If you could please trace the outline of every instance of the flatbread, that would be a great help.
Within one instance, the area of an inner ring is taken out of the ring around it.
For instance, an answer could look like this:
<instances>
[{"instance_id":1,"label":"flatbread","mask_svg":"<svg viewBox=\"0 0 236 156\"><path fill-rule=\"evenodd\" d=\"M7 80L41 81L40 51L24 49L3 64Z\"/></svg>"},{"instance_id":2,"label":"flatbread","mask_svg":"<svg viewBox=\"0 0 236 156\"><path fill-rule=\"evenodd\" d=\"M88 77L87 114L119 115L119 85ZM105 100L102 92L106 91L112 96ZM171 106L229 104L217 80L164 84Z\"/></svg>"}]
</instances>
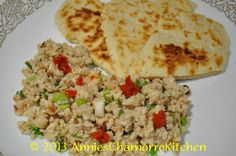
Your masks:
<instances>
[{"instance_id":1,"label":"flatbread","mask_svg":"<svg viewBox=\"0 0 236 156\"><path fill-rule=\"evenodd\" d=\"M157 30L157 24L161 16L165 14L169 16L177 14L183 11L192 12L196 6L195 4L187 0L178 1L174 0L167 1L165 0L156 0L152 1L148 0L113 0L107 4L104 8L102 12L102 19L103 17L102 27L108 48L109 55L111 56L112 62L113 67L116 73L120 77L126 77L129 73L128 68L132 65L135 60L135 58L138 54L141 51L151 35Z\"/></svg>"},{"instance_id":2,"label":"flatbread","mask_svg":"<svg viewBox=\"0 0 236 156\"><path fill-rule=\"evenodd\" d=\"M229 51L229 38L222 25L204 16L193 13L181 13L174 18L163 18L159 20L158 27L158 31L150 37L150 38L140 54L135 60L139 60L133 66L129 68L129 73L138 75L142 77L159 77L174 76L178 79L189 79L212 75L224 71L228 59Z\"/></svg>"},{"instance_id":3,"label":"flatbread","mask_svg":"<svg viewBox=\"0 0 236 156\"><path fill-rule=\"evenodd\" d=\"M60 32L65 36L65 38L72 42L81 44L85 46L89 49L90 54L95 64L112 74L114 73L111 63L110 55L108 55L106 42L103 36L103 31L101 28L101 12L105 4L97 0L66 0L59 10L57 11L55 19L56 19L56 23Z\"/></svg>"},{"instance_id":4,"label":"flatbread","mask_svg":"<svg viewBox=\"0 0 236 156\"><path fill-rule=\"evenodd\" d=\"M229 38L222 25L204 16L193 13L196 6L194 3L188 0L113 0L106 4L96 0L67 0L58 11L56 15L56 22L60 31L70 41L84 45L88 48L95 64L112 74L122 77L129 75L135 75L143 77L160 77L173 76L179 79L189 79L212 75L224 71L228 59L229 43Z\"/></svg>"}]
</instances>

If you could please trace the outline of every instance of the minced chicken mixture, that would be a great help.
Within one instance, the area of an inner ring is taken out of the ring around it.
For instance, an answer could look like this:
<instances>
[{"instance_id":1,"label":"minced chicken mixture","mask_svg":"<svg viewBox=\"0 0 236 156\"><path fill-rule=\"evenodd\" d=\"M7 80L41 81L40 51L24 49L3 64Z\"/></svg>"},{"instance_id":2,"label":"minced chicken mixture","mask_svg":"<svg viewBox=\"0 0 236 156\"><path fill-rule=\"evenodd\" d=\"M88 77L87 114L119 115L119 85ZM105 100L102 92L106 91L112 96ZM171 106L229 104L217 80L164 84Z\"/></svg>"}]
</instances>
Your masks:
<instances>
[{"instance_id":1,"label":"minced chicken mixture","mask_svg":"<svg viewBox=\"0 0 236 156\"><path fill-rule=\"evenodd\" d=\"M22 71L25 77L22 82L23 84L23 89L17 92L14 98L15 103L14 108L15 113L19 116L26 116L28 121L20 121L18 124L19 128L23 134L29 135L33 138L39 137L55 142L66 143L67 147L72 147L74 143L81 144L91 145L95 143L103 145L116 142L125 145L131 144L140 145L162 144L172 142L181 142L181 136L186 130L188 126L188 109L191 103L187 98L190 92L190 87L177 85L174 78L161 78L149 79L137 78L128 76L125 80L120 79L114 76L105 76L99 70L91 68L92 61L86 48L82 46L75 47L71 47L66 44L58 44L48 40L38 46L38 52L34 59L25 62L26 66ZM130 152L118 151L114 152L110 151L106 151L100 152L96 151L82 151L78 152L72 151L70 155L102 155L106 156L113 155L146 155L145 152L136 151Z\"/></svg>"}]
</instances>

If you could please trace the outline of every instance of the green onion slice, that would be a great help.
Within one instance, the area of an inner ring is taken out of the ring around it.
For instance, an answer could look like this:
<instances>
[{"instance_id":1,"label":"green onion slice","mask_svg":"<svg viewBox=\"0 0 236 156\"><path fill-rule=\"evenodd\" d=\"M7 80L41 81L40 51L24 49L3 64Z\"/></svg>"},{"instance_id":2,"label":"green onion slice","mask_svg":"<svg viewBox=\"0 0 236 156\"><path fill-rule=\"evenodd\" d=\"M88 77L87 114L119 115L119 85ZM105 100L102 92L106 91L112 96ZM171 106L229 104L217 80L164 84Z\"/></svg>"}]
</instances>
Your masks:
<instances>
[{"instance_id":1,"label":"green onion slice","mask_svg":"<svg viewBox=\"0 0 236 156\"><path fill-rule=\"evenodd\" d=\"M69 99L64 93L60 92L58 93L54 93L52 96L52 100L51 98L52 102L56 103L60 105L63 104L68 104L69 103Z\"/></svg>"},{"instance_id":2,"label":"green onion slice","mask_svg":"<svg viewBox=\"0 0 236 156\"><path fill-rule=\"evenodd\" d=\"M64 109L70 108L70 105L68 104L62 104L58 106L58 110L61 111L66 110Z\"/></svg>"},{"instance_id":3,"label":"green onion slice","mask_svg":"<svg viewBox=\"0 0 236 156\"><path fill-rule=\"evenodd\" d=\"M105 88L103 91L103 96L105 100L105 105L107 105L111 102L113 101L113 97L108 95L110 94L110 89L109 88Z\"/></svg>"},{"instance_id":4,"label":"green onion slice","mask_svg":"<svg viewBox=\"0 0 236 156\"><path fill-rule=\"evenodd\" d=\"M189 125L189 121L187 117L181 117L180 122L180 126L181 134L185 133L186 132Z\"/></svg>"},{"instance_id":5,"label":"green onion slice","mask_svg":"<svg viewBox=\"0 0 236 156\"><path fill-rule=\"evenodd\" d=\"M87 99L83 98L77 98L75 101L75 104L76 102L77 106L80 106L85 104L89 101Z\"/></svg>"},{"instance_id":6,"label":"green onion slice","mask_svg":"<svg viewBox=\"0 0 236 156\"><path fill-rule=\"evenodd\" d=\"M27 77L27 80L31 82L32 81L36 80L37 79L37 75L35 74L30 75L32 76Z\"/></svg>"},{"instance_id":7,"label":"green onion slice","mask_svg":"<svg viewBox=\"0 0 236 156\"><path fill-rule=\"evenodd\" d=\"M118 111L118 117L120 117L123 113L124 115L124 110L123 109L120 109L119 113Z\"/></svg>"},{"instance_id":8,"label":"green onion slice","mask_svg":"<svg viewBox=\"0 0 236 156\"><path fill-rule=\"evenodd\" d=\"M169 116L173 118L173 120L175 120L176 116L175 112L169 112Z\"/></svg>"}]
</instances>

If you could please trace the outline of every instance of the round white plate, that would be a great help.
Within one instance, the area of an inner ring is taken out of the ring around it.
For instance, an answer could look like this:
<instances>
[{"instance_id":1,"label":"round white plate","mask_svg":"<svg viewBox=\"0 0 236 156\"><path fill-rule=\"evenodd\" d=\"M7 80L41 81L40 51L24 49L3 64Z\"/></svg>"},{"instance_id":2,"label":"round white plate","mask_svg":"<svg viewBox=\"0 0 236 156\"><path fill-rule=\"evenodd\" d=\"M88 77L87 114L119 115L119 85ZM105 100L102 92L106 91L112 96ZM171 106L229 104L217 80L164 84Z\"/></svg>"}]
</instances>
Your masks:
<instances>
[{"instance_id":1,"label":"round white plate","mask_svg":"<svg viewBox=\"0 0 236 156\"><path fill-rule=\"evenodd\" d=\"M0 11L0 100L0 156L28 156L32 155L39 156L46 155L44 156L68 155L68 153L43 152L46 140L31 140L29 136L25 136L21 134L17 127L17 121L24 120L24 118L20 118L15 115L13 109L13 102L12 98L16 92L22 88L21 81L23 77L21 73L25 61L32 58L36 53L36 45L49 38L57 42L64 42L65 40L58 31L54 23L54 14L64 0L56 0L52 1L46 0L4 0L0 0L1 4ZM231 52L227 69L224 73L211 77L182 82L189 85L192 91L191 99L193 106L191 109L191 121L189 131L184 137L184 141L193 144L197 144L206 145L207 149L206 152L183 152L179 154L182 156L196 156L200 155L209 156L233 156L235 147L236 117L236 39L236 0L206 0L202 1L198 0L193 0L198 6L196 12L203 14L223 24L231 39ZM35 152L31 151L29 146L33 141L37 142L39 146L39 150ZM162 153L158 155L168 155L170 154Z\"/></svg>"}]
</instances>

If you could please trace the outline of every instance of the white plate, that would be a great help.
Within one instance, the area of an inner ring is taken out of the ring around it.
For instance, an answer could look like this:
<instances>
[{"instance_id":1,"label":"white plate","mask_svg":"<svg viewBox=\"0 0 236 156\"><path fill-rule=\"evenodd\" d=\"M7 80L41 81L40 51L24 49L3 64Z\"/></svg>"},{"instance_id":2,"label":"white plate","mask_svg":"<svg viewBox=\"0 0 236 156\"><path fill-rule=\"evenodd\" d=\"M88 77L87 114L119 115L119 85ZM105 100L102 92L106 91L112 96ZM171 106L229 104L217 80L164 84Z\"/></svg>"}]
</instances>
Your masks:
<instances>
[{"instance_id":1,"label":"white plate","mask_svg":"<svg viewBox=\"0 0 236 156\"><path fill-rule=\"evenodd\" d=\"M32 152L28 146L32 141L29 136L21 135L16 125L17 121L22 120L13 113L13 103L12 96L22 87L21 82L22 77L21 70L24 66L25 61L33 57L36 53L36 45L46 39L51 38L57 42L63 42L65 40L55 27L54 20L54 16L55 12L64 0L57 0L50 2L43 0L6 0L9 2L21 1L28 4L28 6L11 8L17 13L17 9L22 10L18 15L18 22L22 21L13 31L14 23L10 26L8 21L15 21L9 17L12 16L10 12L6 16L4 11L0 11L0 40L4 39L3 27L8 31L5 39L0 50L0 139L0 156L28 156L33 155L40 156L68 155L68 153L61 154L57 153L43 152L43 148L45 140L33 140L39 143L40 149L36 152ZM189 155L194 156L200 155L211 156L234 156L235 145L236 119L236 56L236 12L236 2L232 0L223 0L219 1L211 0L204 0L212 4L212 6L202 1L194 0L198 5L196 12L203 14L218 21L224 25L226 30L229 34L231 39L231 53L227 69L225 73L219 75L201 79L183 82L192 88L192 94L191 98L193 105L191 109L191 124L189 129L189 133L185 135L185 141L194 144L204 144L207 148L207 152L184 152L179 155L185 156ZM218 7L221 11L225 11L226 15L215 8L213 7ZM26 16L25 20L21 19L22 16ZM11 28L6 29L7 25ZM4 10L2 6L0 10ZM233 3L235 5L229 5ZM32 10L30 11L30 5Z\"/></svg>"}]
</instances>

